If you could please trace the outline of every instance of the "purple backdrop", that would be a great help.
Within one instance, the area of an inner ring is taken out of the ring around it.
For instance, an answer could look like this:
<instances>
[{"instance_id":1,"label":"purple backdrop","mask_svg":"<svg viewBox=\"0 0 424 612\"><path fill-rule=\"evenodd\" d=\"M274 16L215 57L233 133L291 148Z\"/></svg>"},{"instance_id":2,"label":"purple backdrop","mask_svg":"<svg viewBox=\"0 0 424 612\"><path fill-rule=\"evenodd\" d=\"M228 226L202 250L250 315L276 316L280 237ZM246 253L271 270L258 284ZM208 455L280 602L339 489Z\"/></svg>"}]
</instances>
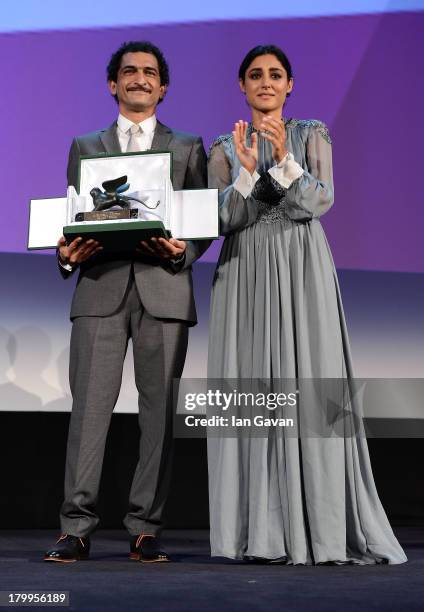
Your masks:
<instances>
[{"instance_id":1,"label":"purple backdrop","mask_svg":"<svg viewBox=\"0 0 424 612\"><path fill-rule=\"evenodd\" d=\"M71 136L107 126L116 117L116 105L106 91L105 66L111 53L124 40L147 38L159 45L169 59L171 70L171 85L168 98L159 109L158 118L176 128L202 134L207 146L217 134L229 131L235 119L248 118L248 111L239 92L236 77L240 60L249 48L260 43L275 42L287 51L295 70L295 91L287 106L287 115L302 118L319 118L328 123L334 142L336 204L324 221L337 267L424 272L421 243L422 205L419 189L421 174L422 111L424 100L421 65L423 44L424 13L394 14L306 19L212 23L9 35L0 36L4 90L0 103L3 123L1 182L11 193L1 203L0 251L24 252L26 247L28 204L30 197L64 196L66 159ZM217 246L205 255L210 261L216 257Z\"/></svg>"}]
</instances>

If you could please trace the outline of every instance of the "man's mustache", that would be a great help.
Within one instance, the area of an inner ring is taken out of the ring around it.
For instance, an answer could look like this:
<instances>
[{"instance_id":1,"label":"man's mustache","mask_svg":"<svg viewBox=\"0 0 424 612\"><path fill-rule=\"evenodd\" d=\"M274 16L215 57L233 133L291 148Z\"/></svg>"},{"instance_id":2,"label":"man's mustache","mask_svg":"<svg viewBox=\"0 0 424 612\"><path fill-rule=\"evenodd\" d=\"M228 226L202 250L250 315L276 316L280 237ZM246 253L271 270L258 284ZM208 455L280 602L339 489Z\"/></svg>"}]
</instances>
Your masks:
<instances>
[{"instance_id":1,"label":"man's mustache","mask_svg":"<svg viewBox=\"0 0 424 612\"><path fill-rule=\"evenodd\" d=\"M146 93L151 93L151 90L152 89L141 86L132 86L127 88L127 91L142 91Z\"/></svg>"}]
</instances>

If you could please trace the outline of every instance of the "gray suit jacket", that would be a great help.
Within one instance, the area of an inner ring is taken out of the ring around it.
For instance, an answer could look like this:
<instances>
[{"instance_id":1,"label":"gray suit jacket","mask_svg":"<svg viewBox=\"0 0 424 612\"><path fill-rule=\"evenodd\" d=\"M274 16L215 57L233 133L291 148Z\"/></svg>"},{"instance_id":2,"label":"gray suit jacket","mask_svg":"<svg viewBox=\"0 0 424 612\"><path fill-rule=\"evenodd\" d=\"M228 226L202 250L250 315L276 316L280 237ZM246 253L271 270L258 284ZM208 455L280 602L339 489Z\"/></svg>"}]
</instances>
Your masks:
<instances>
[{"instance_id":1,"label":"gray suit jacket","mask_svg":"<svg viewBox=\"0 0 424 612\"><path fill-rule=\"evenodd\" d=\"M193 292L191 272L191 265L208 248L210 241L188 241L184 264L177 266L163 262L158 259L138 257L115 259L102 254L94 256L80 266L80 272L71 307L71 319L80 316L108 316L119 308L127 288L131 267L133 263L136 285L144 307L153 317L183 320L194 326L197 321ZM172 180L174 189L193 188L203 188L207 186L206 156L201 137L174 131L158 122L156 127L151 149L172 151L173 157L173 175ZM116 121L107 129L91 133L74 139L70 150L68 168L68 185L77 185L78 162L81 155L99 154L103 152L111 154L121 152L116 130ZM66 278L70 274L61 268L62 275Z\"/></svg>"}]
</instances>

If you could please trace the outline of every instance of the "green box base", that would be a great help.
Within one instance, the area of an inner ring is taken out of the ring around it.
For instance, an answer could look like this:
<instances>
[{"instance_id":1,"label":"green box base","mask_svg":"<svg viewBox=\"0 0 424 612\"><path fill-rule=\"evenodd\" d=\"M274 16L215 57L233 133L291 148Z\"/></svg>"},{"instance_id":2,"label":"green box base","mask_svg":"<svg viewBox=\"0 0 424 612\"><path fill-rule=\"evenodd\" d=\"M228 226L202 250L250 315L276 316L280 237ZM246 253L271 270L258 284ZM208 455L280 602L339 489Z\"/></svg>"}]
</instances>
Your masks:
<instances>
[{"instance_id":1,"label":"green box base","mask_svg":"<svg viewBox=\"0 0 424 612\"><path fill-rule=\"evenodd\" d=\"M166 230L162 222L158 221L128 221L120 223L116 223L102 222L89 224L80 224L76 223L63 227L63 233L69 245L76 237L81 237L85 240L93 239L99 242L103 248L103 252L133 252L139 245L140 241L147 240L152 237L160 237L167 238L171 237L170 231Z\"/></svg>"}]
</instances>

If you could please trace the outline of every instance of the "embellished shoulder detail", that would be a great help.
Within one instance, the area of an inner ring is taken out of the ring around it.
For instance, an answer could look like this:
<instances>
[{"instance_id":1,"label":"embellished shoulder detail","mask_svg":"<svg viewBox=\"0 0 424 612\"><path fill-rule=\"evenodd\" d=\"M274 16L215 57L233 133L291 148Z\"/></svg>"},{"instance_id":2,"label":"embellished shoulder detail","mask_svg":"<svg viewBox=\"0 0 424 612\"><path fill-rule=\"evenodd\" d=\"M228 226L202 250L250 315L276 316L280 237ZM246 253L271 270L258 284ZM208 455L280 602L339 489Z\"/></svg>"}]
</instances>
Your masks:
<instances>
[{"instance_id":1,"label":"embellished shoulder detail","mask_svg":"<svg viewBox=\"0 0 424 612\"><path fill-rule=\"evenodd\" d=\"M304 120L290 118L285 122L286 127L295 128L295 127L306 128L314 128L329 144L333 144L332 143L327 126L322 121L314 119Z\"/></svg>"},{"instance_id":2,"label":"embellished shoulder detail","mask_svg":"<svg viewBox=\"0 0 424 612\"><path fill-rule=\"evenodd\" d=\"M208 156L209 157L213 148L221 143L230 141L232 139L232 135L233 134L229 133L227 134L221 135L216 138L209 147Z\"/></svg>"}]
</instances>

